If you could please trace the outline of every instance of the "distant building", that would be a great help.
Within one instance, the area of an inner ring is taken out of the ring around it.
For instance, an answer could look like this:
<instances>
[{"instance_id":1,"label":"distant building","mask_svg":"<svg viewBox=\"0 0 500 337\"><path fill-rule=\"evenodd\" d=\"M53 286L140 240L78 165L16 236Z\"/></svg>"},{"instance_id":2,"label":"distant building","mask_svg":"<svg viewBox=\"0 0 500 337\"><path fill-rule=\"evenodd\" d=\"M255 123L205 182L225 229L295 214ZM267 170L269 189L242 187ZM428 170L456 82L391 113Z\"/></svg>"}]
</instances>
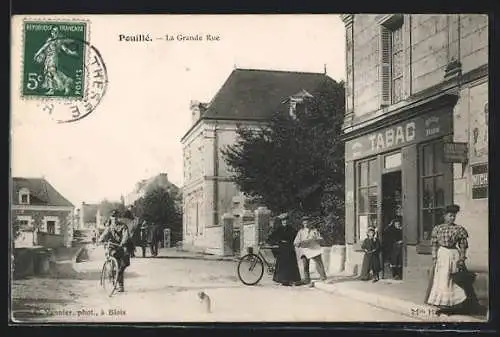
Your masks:
<instances>
[{"instance_id":1,"label":"distant building","mask_svg":"<svg viewBox=\"0 0 500 337\"><path fill-rule=\"evenodd\" d=\"M180 197L180 189L175 185L168 180L168 173L161 173L153 177L139 181L134 188L132 192L124 196L124 202L125 206L129 206L133 205L135 201L146 195L146 193L150 191L156 187L161 187L172 193L173 196ZM178 206L180 209L180 199L178 202Z\"/></svg>"},{"instance_id":2,"label":"distant building","mask_svg":"<svg viewBox=\"0 0 500 337\"><path fill-rule=\"evenodd\" d=\"M457 222L469 231L468 267L476 272L488 271L488 235L489 231L488 188L488 16L476 14L453 14L441 15L419 14L356 14L343 16L346 29L346 109L344 127L346 172L345 176L347 269L354 270L356 266L360 267L363 255L360 245L369 226L377 227L384 241L383 231L395 213L396 207L401 207L404 226L404 279L425 278L432 263L430 240L433 227L443 221L443 211L446 204L457 203L462 207Z\"/></svg>"},{"instance_id":3,"label":"distant building","mask_svg":"<svg viewBox=\"0 0 500 337\"><path fill-rule=\"evenodd\" d=\"M301 109L304 98L313 96L322 83L334 80L321 73L314 73L245 69L235 69L231 74L210 103L191 101L192 125L182 139L184 168L183 201L183 244L196 250L204 250L221 255L222 245L221 216L225 213L230 213L245 203L236 185L231 180L229 170L220 151L228 145L234 144L237 138L237 124L249 127L265 124L273 114L283 110L283 104L289 104L289 113L293 116L297 109Z\"/></svg>"},{"instance_id":4,"label":"distant building","mask_svg":"<svg viewBox=\"0 0 500 337\"><path fill-rule=\"evenodd\" d=\"M12 180L12 207L11 205L12 222L18 221L21 233L15 243L16 247L44 246L53 248L66 246L70 247L72 242L74 205L70 202L62 195L44 178L30 178L14 177Z\"/></svg>"},{"instance_id":5,"label":"distant building","mask_svg":"<svg viewBox=\"0 0 500 337\"><path fill-rule=\"evenodd\" d=\"M100 204L90 204L83 202L78 210L76 216L77 220L75 229L82 230L87 230L97 228L104 228L104 220L101 215L100 208L99 210Z\"/></svg>"}]
</instances>

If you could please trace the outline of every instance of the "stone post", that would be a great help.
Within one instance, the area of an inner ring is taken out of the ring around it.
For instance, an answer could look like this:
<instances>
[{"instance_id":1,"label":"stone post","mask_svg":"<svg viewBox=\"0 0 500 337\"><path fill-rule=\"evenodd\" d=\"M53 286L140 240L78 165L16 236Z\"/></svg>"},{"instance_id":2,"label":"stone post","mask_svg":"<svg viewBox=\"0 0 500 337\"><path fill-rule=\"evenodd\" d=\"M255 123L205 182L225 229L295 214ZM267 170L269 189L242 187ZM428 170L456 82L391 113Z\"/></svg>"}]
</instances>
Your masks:
<instances>
[{"instance_id":1,"label":"stone post","mask_svg":"<svg viewBox=\"0 0 500 337\"><path fill-rule=\"evenodd\" d=\"M254 242L256 238L255 229L256 227L254 221L255 221L253 212L247 210L243 210L242 217L240 227L240 255L243 256L248 253L248 247L254 247L255 243Z\"/></svg>"},{"instance_id":2,"label":"stone post","mask_svg":"<svg viewBox=\"0 0 500 337\"><path fill-rule=\"evenodd\" d=\"M233 246L233 231L234 219L232 215L228 213L224 213L222 217L223 225L223 248L222 255L225 256L233 255L234 251Z\"/></svg>"},{"instance_id":3,"label":"stone post","mask_svg":"<svg viewBox=\"0 0 500 337\"><path fill-rule=\"evenodd\" d=\"M258 207L255 211L256 237L256 242L257 244L265 242L267 238L266 236L269 231L270 224L271 212L267 207Z\"/></svg>"}]
</instances>

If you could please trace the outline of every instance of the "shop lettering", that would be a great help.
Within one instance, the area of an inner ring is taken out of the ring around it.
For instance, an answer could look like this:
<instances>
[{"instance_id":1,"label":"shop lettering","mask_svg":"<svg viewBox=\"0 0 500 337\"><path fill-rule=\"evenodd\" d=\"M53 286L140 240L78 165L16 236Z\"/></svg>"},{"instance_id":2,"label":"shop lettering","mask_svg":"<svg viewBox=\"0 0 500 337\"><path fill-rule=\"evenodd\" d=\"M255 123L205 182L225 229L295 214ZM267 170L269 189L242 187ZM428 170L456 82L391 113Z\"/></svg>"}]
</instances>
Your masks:
<instances>
[{"instance_id":1,"label":"shop lettering","mask_svg":"<svg viewBox=\"0 0 500 337\"><path fill-rule=\"evenodd\" d=\"M436 127L432 128L426 129L426 136L430 136L436 134L440 132L440 128L439 127Z\"/></svg>"},{"instance_id":2,"label":"shop lettering","mask_svg":"<svg viewBox=\"0 0 500 337\"><path fill-rule=\"evenodd\" d=\"M410 122L403 126L399 126L392 128L387 129L385 132L374 134L368 137L370 141L372 151L381 150L394 146L414 141L416 136L416 126L415 122Z\"/></svg>"},{"instance_id":3,"label":"shop lettering","mask_svg":"<svg viewBox=\"0 0 500 337\"><path fill-rule=\"evenodd\" d=\"M473 174L472 181L473 186L477 186L488 185L488 174L486 173L481 174L474 175Z\"/></svg>"}]
</instances>

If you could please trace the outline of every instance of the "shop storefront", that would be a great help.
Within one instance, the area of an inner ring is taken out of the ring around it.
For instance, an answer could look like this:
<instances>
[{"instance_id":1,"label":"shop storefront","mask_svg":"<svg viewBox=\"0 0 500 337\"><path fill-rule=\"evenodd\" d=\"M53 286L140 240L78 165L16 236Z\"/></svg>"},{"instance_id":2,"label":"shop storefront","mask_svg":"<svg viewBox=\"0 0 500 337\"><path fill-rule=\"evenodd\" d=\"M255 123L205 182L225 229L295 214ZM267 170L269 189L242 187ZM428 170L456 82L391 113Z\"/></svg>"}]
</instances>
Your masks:
<instances>
[{"instance_id":1,"label":"shop storefront","mask_svg":"<svg viewBox=\"0 0 500 337\"><path fill-rule=\"evenodd\" d=\"M360 267L362 259L361 244L369 227L376 228L384 250L384 238L388 224L399 215L402 219L403 226L402 230L403 278L408 277L409 274L429 265L430 253L430 237L433 226L441 221L444 207L453 201L453 164L446 162L443 155L444 144L453 140L453 105L447 105L436 109L429 109L425 112L414 113L407 118L389 121L387 119L371 124L369 130L353 131L346 142L346 216L347 268ZM387 278L391 276L386 265L382 276ZM381 259L388 263L387 253L382 253Z\"/></svg>"}]
</instances>

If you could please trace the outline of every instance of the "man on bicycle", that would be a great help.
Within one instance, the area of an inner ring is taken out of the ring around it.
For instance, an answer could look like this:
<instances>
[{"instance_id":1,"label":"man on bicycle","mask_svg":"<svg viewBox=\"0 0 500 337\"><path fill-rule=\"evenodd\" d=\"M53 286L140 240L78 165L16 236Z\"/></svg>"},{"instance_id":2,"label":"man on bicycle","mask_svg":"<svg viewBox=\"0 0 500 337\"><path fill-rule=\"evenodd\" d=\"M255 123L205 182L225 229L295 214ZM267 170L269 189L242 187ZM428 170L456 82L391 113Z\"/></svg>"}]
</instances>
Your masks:
<instances>
[{"instance_id":1,"label":"man on bicycle","mask_svg":"<svg viewBox=\"0 0 500 337\"><path fill-rule=\"evenodd\" d=\"M110 246L109 251L110 255L116 258L118 262L118 292L124 292L124 271L130 264L130 255L126 248L129 240L129 234L128 227L122 222L118 220L118 213L116 210L111 213L109 225L106 228L99 239L99 242L109 242L119 245L117 246Z\"/></svg>"}]
</instances>

